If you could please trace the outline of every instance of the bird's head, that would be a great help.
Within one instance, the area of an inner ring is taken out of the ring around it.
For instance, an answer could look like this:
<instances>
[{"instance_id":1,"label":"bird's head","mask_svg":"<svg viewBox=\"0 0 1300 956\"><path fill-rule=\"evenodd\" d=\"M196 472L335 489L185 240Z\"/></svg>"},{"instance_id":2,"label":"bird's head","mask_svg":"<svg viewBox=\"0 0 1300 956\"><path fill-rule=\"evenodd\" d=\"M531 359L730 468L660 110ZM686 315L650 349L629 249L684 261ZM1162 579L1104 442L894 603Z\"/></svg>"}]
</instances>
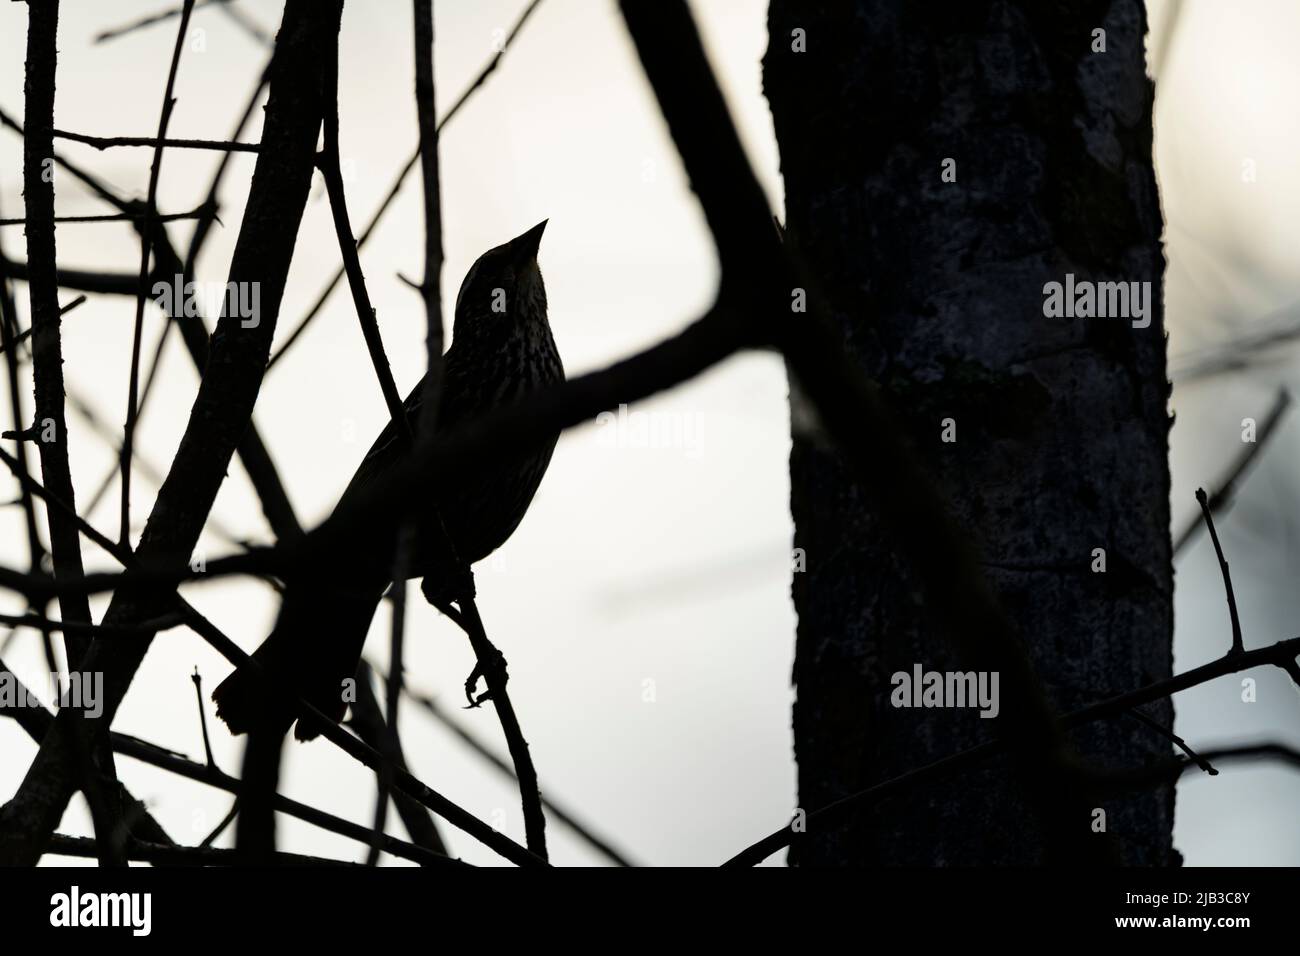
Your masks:
<instances>
[{"instance_id":1,"label":"bird's head","mask_svg":"<svg viewBox=\"0 0 1300 956\"><path fill-rule=\"evenodd\" d=\"M482 254L473 264L462 283L456 302L453 333L458 336L472 323L475 332L484 332L502 326L519 326L537 322L546 323L546 297L544 284L537 260L539 245L548 220L543 221L517 237Z\"/></svg>"}]
</instances>

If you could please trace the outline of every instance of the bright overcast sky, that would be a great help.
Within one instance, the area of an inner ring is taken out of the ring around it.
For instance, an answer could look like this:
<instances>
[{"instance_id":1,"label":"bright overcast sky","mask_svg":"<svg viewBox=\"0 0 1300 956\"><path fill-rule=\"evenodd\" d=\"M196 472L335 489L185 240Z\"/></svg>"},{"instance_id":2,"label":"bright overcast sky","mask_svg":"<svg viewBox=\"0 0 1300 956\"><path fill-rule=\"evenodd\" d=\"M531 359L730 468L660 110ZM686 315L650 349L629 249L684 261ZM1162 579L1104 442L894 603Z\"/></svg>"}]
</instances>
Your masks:
<instances>
[{"instance_id":1,"label":"bright overcast sky","mask_svg":"<svg viewBox=\"0 0 1300 956\"><path fill-rule=\"evenodd\" d=\"M674 437L667 448L637 448L633 432L583 428L564 436L532 510L509 544L478 568L481 609L492 637L510 659L511 690L546 792L643 864L713 865L784 822L796 801L790 722L794 616L789 596L788 419L784 370L773 356L745 355L640 408ZM718 273L706 229L611 1L544 0L497 72L442 135L446 303L476 255L549 216L541 257L556 339L570 373L594 369L676 331L709 305ZM1285 92L1300 86L1300 10L1285 0L1257 0L1248 6L1184 3L1158 105L1158 159L1168 228L1171 352L1216 344L1235 327L1299 299L1297 185L1291 174L1300 131ZM387 414L345 292L265 381L255 416L304 523L326 516ZM345 3L340 74L342 138L350 211L359 232L416 144L409 3ZM151 135L156 127L175 20L96 46L95 33L165 7L165 2L62 0L56 127L98 135ZM1297 507L1296 428L1287 427L1220 527L1233 564L1249 646L1297 634L1300 605L1293 515ZM1176 838L1189 863L1297 863L1296 777L1280 769L1237 769L1181 787ZM179 75L171 136L228 137L267 52L217 7L196 10ZM1213 481L1239 448L1240 418L1263 415L1292 366L1285 362L1247 380L1216 380L1176 393L1174 512L1178 528L1193 512L1192 488ZM780 208L779 166L758 64L766 43L763 0L698 0L693 4L753 162L775 208ZM202 759L191 673L197 666L209 691L230 666L195 636L178 629L157 637L114 728ZM423 248L416 176L361 255L398 386L404 392L423 374L423 311L396 275L418 276ZM517 790L443 728L408 703L402 733L413 772L469 811L522 840ZM69 391L118 429L124 414L133 302L96 298L68 316L63 333ZM1259 702L1245 706L1231 678L1177 697L1178 732L1196 743L1268 738L1300 742L1300 699L1281 674L1258 672ZM436 63L440 113L458 96L524 7L523 0L438 0ZM324 741L289 747L282 792L362 823L373 814L374 777ZM1226 648L1227 623L1212 552L1199 540L1178 568L1176 669L1188 669ZM462 636L410 590L407 681L454 709L473 659ZM179 842L196 842L229 810L230 796L120 757L119 774ZM137 439L143 460L165 470L184 427L198 379L175 337ZM277 340L295 325L340 261L318 177L299 238ZM187 589L191 600L250 651L268 631L277 604L262 584L227 581ZM139 245L126 227L82 224L58 229L61 265L124 271L138 268ZM174 150L165 155L159 197L165 211L192 209L205 193L215 156ZM199 265L201 281L224 282L253 158L236 158L218 230ZM26 7L0 3L0 107L20 117ZM59 145L126 195L144 196L151 152ZM268 533L241 467L233 464L213 518L237 537L266 541ZM74 417L71 461L83 504L114 464L105 442ZM281 816L283 849L359 858L358 844ZM35 747L11 721L0 724L0 798L11 794ZM21 214L21 153L18 138L0 130L0 215ZM39 689L48 679L37 636L22 631L5 652L6 662ZM17 567L26 559L21 520L10 508L0 514L0 562ZM62 172L55 182L60 214L99 214L106 209ZM601 862L572 832L551 823L552 859L561 864ZM453 711L456 722L504 754L494 713ZM210 714L213 747L221 767L238 773L240 746ZM282 4L245 0L239 7L273 33ZM498 858L446 827L452 851L475 864ZM116 483L90 519L116 535ZM388 613L379 612L366 653L384 662ZM137 478L132 513L142 523L157 486ZM61 829L90 832L80 797ZM6 254L22 257L21 230L0 232ZM213 533L202 544L210 556L233 548ZM1241 183L1242 159L1256 160L1257 182ZM87 565L109 568L112 561L90 547ZM178 246L190 237L184 223L169 227ZM1158 32L1170 5L1151 3ZM148 314L146 343L163 320Z\"/></svg>"}]
</instances>

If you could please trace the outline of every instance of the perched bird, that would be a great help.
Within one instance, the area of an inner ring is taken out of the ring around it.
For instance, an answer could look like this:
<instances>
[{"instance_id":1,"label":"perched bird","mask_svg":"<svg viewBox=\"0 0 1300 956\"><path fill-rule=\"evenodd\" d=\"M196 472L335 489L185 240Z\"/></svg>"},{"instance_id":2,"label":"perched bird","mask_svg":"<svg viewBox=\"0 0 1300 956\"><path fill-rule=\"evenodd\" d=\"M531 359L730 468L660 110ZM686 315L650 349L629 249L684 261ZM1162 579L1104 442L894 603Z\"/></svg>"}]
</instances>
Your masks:
<instances>
[{"instance_id":1,"label":"perched bird","mask_svg":"<svg viewBox=\"0 0 1300 956\"><path fill-rule=\"evenodd\" d=\"M481 255L464 278L455 306L452 347L445 353L436 430L451 429L564 379L564 370L548 324L545 288L536 257L546 220L518 237ZM339 548L286 575L284 599L274 629L253 655L273 680L286 684L336 722L342 718L349 700L345 690L356 669L373 614L393 576L394 522L379 521L374 529L360 528ZM424 590L431 600L458 598L458 572L491 553L508 539L523 518L547 468L558 437L555 433L517 455L496 456L488 463L467 467L452 466L429 478L426 499L404 503L414 527L407 577L424 577ZM212 692L218 714L236 735L266 724L287 729L294 716L281 695L273 694L248 667L239 667ZM391 419L365 456L335 509L339 512L410 451ZM417 435L425 386L422 378L403 403ZM318 732L299 721L296 737L310 740Z\"/></svg>"}]
</instances>

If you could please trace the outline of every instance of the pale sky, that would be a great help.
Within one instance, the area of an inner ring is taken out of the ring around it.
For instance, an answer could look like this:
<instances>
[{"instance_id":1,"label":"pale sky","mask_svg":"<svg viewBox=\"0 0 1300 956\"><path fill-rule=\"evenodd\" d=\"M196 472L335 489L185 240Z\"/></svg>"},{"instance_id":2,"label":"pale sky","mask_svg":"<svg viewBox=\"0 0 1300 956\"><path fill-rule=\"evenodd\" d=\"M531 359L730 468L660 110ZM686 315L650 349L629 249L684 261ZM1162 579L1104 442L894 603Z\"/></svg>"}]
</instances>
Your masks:
<instances>
[{"instance_id":1,"label":"pale sky","mask_svg":"<svg viewBox=\"0 0 1300 956\"><path fill-rule=\"evenodd\" d=\"M786 821L796 801L790 726L794 615L789 596L788 419L784 370L773 356L744 355L639 408L674 438L666 448L636 447L634 431L586 427L564 435L532 510L511 541L476 572L487 629L510 661L511 690L545 790L642 864L714 865ZM556 339L570 374L597 368L676 331L709 305L718 273L707 233L612 1L544 0L495 75L445 131L441 144L446 306L479 253L549 216L541 257ZM1292 52L1300 11L1284 1L1251 0L1249 16L1203 0L1184 4L1158 106L1158 159L1167 220L1170 352L1215 345L1234 328L1299 299L1297 187L1287 175L1300 131L1284 96L1300 79ZM303 522L326 516L386 415L347 293L336 293L309 333L265 382L255 416ZM341 132L350 211L359 232L416 142L409 3L349 0L342 19ZM95 33L165 7L165 2L62 2L56 126L90 134L149 135L155 131L175 20L96 46ZM1219 528L1233 564L1248 646L1295 634L1294 593L1297 429L1288 423ZM1176 838L1189 863L1295 863L1300 857L1293 807L1300 781L1282 769L1235 769L1181 786ZM1173 450L1175 527L1193 512L1192 488L1214 480L1239 448L1240 418L1264 414L1293 363L1175 391ZM171 136L226 138L267 53L216 8L196 11L178 80ZM752 160L776 210L782 203L777 157L758 64L766 43L763 0L697 0L693 5ZM179 629L158 636L114 727L201 759L202 749L190 672L197 666L209 691L230 667L197 637ZM416 176L361 256L398 386L405 393L424 371L423 310L396 274L418 275L423 248ZM522 842L517 789L409 703L401 730L413 773L464 807ZM118 428L124 415L133 301L96 298L68 316L63 337L69 387ZM1259 702L1245 706L1231 678L1176 697L1178 733L1201 745L1264 737L1300 742L1300 698L1280 673L1258 672ZM456 98L524 6L523 0L438 0L436 63L440 112ZM373 811L374 776L325 742L289 746L281 792L368 825ZM1194 666L1227 647L1227 618L1212 552L1202 538L1178 567L1176 669ZM413 586L408 621L407 682L455 707L473 658L460 632L424 605ZM229 809L230 796L120 757L119 774L179 842L197 842ZM318 179L300 233L277 340L296 324L340 259ZM172 459L198 378L175 340L137 438L143 456L161 469ZM187 588L189 599L250 651L275 617L275 596L259 583L226 580ZM58 229L61 265L135 270L140 247L125 226L85 225ZM201 280L224 282L253 159L236 158L218 230L199 265ZM159 197L167 212L198 203L216 160L212 154L171 150L165 155ZM151 151L59 146L127 195L144 196ZM0 4L0 106L20 116L26 7ZM241 467L234 463L213 515L239 536L266 541L268 533ZM103 441L74 419L71 462L82 502L114 462ZM360 860L364 846L281 816L282 848ZM0 723L0 794L11 794L35 747L11 721ZM0 130L1 215L21 214L21 143ZM4 659L39 688L46 668L34 633L19 634ZM550 824L552 859L561 865L601 862L561 824ZM0 510L0 562L20 567L26 548L15 509ZM61 215L107 211L65 174L55 180ZM454 719L504 754L497 718L487 706ZM220 766L237 774L241 747L211 715L212 742ZM497 856L444 825L453 852L473 863L496 863ZM282 4L245 0L239 6L273 33ZM379 611L366 654L385 661L389 618ZM115 536L117 484L90 520ZM157 488L137 477L132 516L143 523ZM90 832L80 797L60 829ZM7 254L21 256L21 230L0 233ZM1257 181L1241 183L1242 158L1256 160ZM109 569L111 561L87 545L87 565ZM203 541L209 557L231 550L213 535ZM162 318L150 311L144 341L152 342ZM190 226L174 224L170 235L183 249ZM1167 5L1151 4L1158 29Z\"/></svg>"}]
</instances>

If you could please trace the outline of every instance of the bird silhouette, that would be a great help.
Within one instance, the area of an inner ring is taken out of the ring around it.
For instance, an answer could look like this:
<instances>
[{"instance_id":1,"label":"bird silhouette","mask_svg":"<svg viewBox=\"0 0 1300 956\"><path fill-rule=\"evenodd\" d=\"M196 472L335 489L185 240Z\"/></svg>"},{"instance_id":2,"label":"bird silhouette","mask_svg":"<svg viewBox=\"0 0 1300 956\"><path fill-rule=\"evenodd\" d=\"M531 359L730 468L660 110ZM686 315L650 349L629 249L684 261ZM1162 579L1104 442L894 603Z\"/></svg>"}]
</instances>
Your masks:
<instances>
[{"instance_id":1,"label":"bird silhouette","mask_svg":"<svg viewBox=\"0 0 1300 956\"><path fill-rule=\"evenodd\" d=\"M479 256L463 280L455 306L452 347L445 353L436 423L438 433L456 427L563 380L565 372L548 323L546 294L537 256L545 222ZM348 680L354 676L372 617L393 575L394 521L379 520L351 532L343 544L285 574L285 593L274 629L253 655L272 683L285 685L337 722L346 713ZM559 433L553 433L517 454L506 453L472 466L453 463L428 478L427 491L418 502L392 502L393 512L408 515L415 533L409 547L408 578L422 577L425 595L436 604L463 596L465 569L502 545L520 524L548 467ZM296 715L292 703L245 664L228 676L212 693L218 715L235 735L263 726L287 728ZM337 513L356 501L370 485L409 455L410 445L391 418L367 453L336 506ZM418 433L425 388L422 378L403 402L412 429ZM294 735L301 740L313 739L320 731L300 720Z\"/></svg>"}]
</instances>

